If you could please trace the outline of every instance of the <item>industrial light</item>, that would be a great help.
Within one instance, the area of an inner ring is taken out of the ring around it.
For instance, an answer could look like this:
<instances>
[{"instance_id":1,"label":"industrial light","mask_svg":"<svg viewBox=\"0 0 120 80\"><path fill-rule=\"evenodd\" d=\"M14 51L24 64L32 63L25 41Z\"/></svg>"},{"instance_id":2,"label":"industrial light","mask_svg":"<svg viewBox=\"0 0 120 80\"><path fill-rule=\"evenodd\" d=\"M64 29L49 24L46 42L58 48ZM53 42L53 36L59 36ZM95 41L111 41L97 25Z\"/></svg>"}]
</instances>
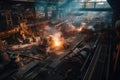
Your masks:
<instances>
[{"instance_id":1,"label":"industrial light","mask_svg":"<svg viewBox=\"0 0 120 80\"><path fill-rule=\"evenodd\" d=\"M103 2L99 2L96 4L102 5L105 3Z\"/></svg>"}]
</instances>

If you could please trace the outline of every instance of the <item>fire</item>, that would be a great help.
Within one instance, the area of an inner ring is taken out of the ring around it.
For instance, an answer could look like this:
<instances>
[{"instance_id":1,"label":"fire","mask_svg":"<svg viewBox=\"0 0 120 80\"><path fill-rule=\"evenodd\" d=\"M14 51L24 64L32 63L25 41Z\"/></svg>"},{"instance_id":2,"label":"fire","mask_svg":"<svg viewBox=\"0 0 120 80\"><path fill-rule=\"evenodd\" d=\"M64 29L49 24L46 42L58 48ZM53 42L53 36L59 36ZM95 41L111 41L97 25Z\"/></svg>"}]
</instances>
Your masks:
<instances>
[{"instance_id":1,"label":"fire","mask_svg":"<svg viewBox=\"0 0 120 80\"><path fill-rule=\"evenodd\" d=\"M53 45L54 49L55 49L59 50L63 48L64 42L62 39L63 38L58 38L54 37L53 39L54 39Z\"/></svg>"},{"instance_id":2,"label":"fire","mask_svg":"<svg viewBox=\"0 0 120 80\"><path fill-rule=\"evenodd\" d=\"M56 47L59 47L61 44L61 42L57 40L55 40L54 43Z\"/></svg>"},{"instance_id":3,"label":"fire","mask_svg":"<svg viewBox=\"0 0 120 80\"><path fill-rule=\"evenodd\" d=\"M61 38L61 33L55 33L52 35L50 35L49 43L49 47L53 50L59 50L63 49L64 42L64 38L62 36Z\"/></svg>"},{"instance_id":4,"label":"fire","mask_svg":"<svg viewBox=\"0 0 120 80\"><path fill-rule=\"evenodd\" d=\"M52 45L55 51L56 50L61 50L63 47L64 42L61 37L59 37L53 36L53 45Z\"/></svg>"}]
</instances>

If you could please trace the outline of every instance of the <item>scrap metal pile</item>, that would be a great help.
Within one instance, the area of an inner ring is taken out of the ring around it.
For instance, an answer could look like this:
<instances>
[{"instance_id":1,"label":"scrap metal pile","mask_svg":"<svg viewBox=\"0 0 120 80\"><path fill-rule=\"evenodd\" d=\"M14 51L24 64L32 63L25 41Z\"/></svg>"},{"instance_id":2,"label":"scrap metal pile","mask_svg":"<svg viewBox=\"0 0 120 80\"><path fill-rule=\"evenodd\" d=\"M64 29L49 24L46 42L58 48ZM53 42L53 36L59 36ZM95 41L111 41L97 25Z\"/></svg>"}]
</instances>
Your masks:
<instances>
[{"instance_id":1,"label":"scrap metal pile","mask_svg":"<svg viewBox=\"0 0 120 80\"><path fill-rule=\"evenodd\" d=\"M59 25L51 26L46 23L44 27L43 24L41 28L41 26L37 27L37 31L39 32L34 32L28 30L30 29L26 27L28 26L24 24L20 25L23 26L23 27L17 31L15 29L15 32L13 36L17 33L22 36L21 37L21 39L18 35L17 38L18 42L14 44L7 43L10 41L6 38L2 39L0 42L2 42L2 43L7 45L3 46L6 49L2 49L1 52L2 55L1 56L3 59L6 55L8 56L8 60L6 64L3 65L1 62L0 66L0 70L4 70L0 72L1 76L0 75L0 80L4 79L5 80L9 79L12 80L36 80L40 79L49 80L74 80L74 76L76 80L82 79L81 78L82 75L78 77L78 75L82 72L79 70L77 70L77 68L81 69L85 68L82 66L90 65L85 61L87 60L91 58L92 58L93 52L96 48L98 44L99 38L99 34L93 33L95 32L91 29L85 29L84 26L86 25L82 24L81 23L80 27L76 27L69 22L68 21L64 21L58 24L61 24ZM26 39L29 39L27 42ZM32 41L30 40L31 38L32 40ZM4 40L6 41L1 41ZM8 66L9 64L9 68Z\"/></svg>"}]
</instances>

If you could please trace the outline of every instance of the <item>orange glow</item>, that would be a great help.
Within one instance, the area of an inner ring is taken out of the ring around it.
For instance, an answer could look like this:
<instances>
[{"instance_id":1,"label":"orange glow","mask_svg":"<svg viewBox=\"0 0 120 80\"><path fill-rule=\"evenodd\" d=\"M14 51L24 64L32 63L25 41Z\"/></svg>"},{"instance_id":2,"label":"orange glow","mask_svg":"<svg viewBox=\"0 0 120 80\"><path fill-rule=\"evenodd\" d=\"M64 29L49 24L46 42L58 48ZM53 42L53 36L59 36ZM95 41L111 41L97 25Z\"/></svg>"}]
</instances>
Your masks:
<instances>
[{"instance_id":1,"label":"orange glow","mask_svg":"<svg viewBox=\"0 0 120 80\"><path fill-rule=\"evenodd\" d=\"M76 30L79 32L81 32L83 28L84 27L80 27Z\"/></svg>"},{"instance_id":2,"label":"orange glow","mask_svg":"<svg viewBox=\"0 0 120 80\"><path fill-rule=\"evenodd\" d=\"M50 48L53 50L59 50L63 49L64 41L63 37L59 37L62 35L60 33L56 33L53 35L51 35L51 39L52 38L49 44L50 44Z\"/></svg>"},{"instance_id":3,"label":"orange glow","mask_svg":"<svg viewBox=\"0 0 120 80\"><path fill-rule=\"evenodd\" d=\"M54 41L55 46L60 46L61 44L61 42L57 40Z\"/></svg>"},{"instance_id":4,"label":"orange glow","mask_svg":"<svg viewBox=\"0 0 120 80\"><path fill-rule=\"evenodd\" d=\"M63 42L64 41L60 40L60 38L54 38L54 46L53 44L54 48L61 48L63 44Z\"/></svg>"}]
</instances>

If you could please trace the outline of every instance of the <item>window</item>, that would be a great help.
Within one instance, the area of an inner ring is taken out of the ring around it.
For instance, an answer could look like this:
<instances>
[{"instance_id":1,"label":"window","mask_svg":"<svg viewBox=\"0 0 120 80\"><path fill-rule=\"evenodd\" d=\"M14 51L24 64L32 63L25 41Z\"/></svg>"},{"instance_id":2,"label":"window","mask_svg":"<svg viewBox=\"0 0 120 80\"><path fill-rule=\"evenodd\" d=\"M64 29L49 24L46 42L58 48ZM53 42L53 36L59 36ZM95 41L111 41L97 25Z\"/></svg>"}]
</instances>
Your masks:
<instances>
[{"instance_id":1,"label":"window","mask_svg":"<svg viewBox=\"0 0 120 80\"><path fill-rule=\"evenodd\" d=\"M105 0L73 0L76 2L103 2L107 0Z\"/></svg>"},{"instance_id":2,"label":"window","mask_svg":"<svg viewBox=\"0 0 120 80\"><path fill-rule=\"evenodd\" d=\"M89 0L91 1L98 2L105 1L107 0Z\"/></svg>"}]
</instances>

